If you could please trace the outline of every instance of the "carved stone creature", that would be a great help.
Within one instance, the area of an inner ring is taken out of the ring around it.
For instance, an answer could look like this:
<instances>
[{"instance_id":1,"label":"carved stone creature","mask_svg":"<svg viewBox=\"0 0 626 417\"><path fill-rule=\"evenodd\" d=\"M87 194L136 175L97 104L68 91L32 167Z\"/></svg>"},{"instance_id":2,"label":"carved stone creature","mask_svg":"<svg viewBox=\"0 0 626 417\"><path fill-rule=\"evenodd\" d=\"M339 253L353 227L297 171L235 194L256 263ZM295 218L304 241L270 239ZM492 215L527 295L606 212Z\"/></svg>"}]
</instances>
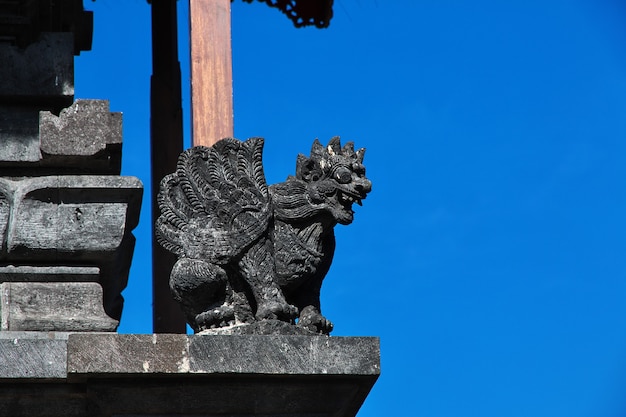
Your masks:
<instances>
[{"instance_id":1,"label":"carved stone creature","mask_svg":"<svg viewBox=\"0 0 626 417\"><path fill-rule=\"evenodd\" d=\"M353 219L352 203L360 204L371 189L371 182L366 178L363 163L364 149L355 150L350 141L342 149L339 138L335 136L325 148L317 139L313 144L310 157L298 155L295 177L289 176L286 181L270 186L266 184L262 163L263 138L252 138L244 142L230 138L221 140L211 147L194 147L180 154L176 172L162 179L158 202L161 214L156 223L157 239L161 245L179 257L171 272L170 285L174 298L180 303L190 325L195 331L269 320L278 320L294 323L311 331L328 334L334 326L321 314L319 297L322 281L330 266L335 248L334 225L349 224Z\"/></svg>"}]
</instances>

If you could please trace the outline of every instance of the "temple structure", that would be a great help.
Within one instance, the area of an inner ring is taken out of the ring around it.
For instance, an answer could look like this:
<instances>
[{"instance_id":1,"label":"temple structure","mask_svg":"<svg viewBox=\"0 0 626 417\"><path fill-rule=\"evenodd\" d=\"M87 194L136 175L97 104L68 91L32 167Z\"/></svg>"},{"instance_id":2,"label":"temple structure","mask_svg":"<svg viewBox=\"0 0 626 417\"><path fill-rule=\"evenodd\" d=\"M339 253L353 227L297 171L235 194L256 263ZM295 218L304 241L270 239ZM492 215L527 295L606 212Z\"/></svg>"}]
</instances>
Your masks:
<instances>
[{"instance_id":1,"label":"temple structure","mask_svg":"<svg viewBox=\"0 0 626 417\"><path fill-rule=\"evenodd\" d=\"M82 0L13 0L0 2L0 205L0 253L0 416L54 417L59 416L181 415L192 416L354 416L380 373L378 338L293 335L196 335L174 334L126 335L115 333L123 308L122 291L126 285L134 247L132 231L138 220L143 186L137 178L120 176L122 141L122 114L110 112L107 100L74 100L74 56L90 49L93 26L92 14L84 9ZM266 1L269 5L283 9L296 24L308 24L297 19L296 1Z\"/></svg>"}]
</instances>

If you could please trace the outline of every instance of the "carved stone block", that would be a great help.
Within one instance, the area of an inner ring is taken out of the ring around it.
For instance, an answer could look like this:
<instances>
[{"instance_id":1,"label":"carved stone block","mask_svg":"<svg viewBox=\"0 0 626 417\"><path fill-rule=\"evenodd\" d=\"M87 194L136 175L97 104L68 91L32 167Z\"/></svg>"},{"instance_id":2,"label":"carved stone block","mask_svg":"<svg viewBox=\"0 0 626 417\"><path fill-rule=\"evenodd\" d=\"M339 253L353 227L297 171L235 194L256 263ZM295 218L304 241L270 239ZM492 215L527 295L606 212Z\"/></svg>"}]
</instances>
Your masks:
<instances>
[{"instance_id":1,"label":"carved stone block","mask_svg":"<svg viewBox=\"0 0 626 417\"><path fill-rule=\"evenodd\" d=\"M29 261L54 260L56 264L64 257L69 260L98 260L104 255L113 253L121 246L123 240L137 224L142 191L141 181L133 177L99 176L47 176L29 178L15 181L0 177L0 234L4 240L0 257L6 260L22 260Z\"/></svg>"},{"instance_id":2,"label":"carved stone block","mask_svg":"<svg viewBox=\"0 0 626 417\"><path fill-rule=\"evenodd\" d=\"M0 271L0 281L41 281L47 276L58 282L61 276L76 281L98 281L104 289L104 307L109 316L117 320L121 317L122 303L121 291L125 288L134 247L134 239L131 232L138 222L142 191L142 183L134 177L102 176L48 176L13 180L0 177L0 235L2 239L0 259L5 265ZM78 263L98 270L98 279L93 279L94 269L86 270L67 267Z\"/></svg>"},{"instance_id":3,"label":"carved stone block","mask_svg":"<svg viewBox=\"0 0 626 417\"><path fill-rule=\"evenodd\" d=\"M35 107L0 106L0 175L7 176L24 175L31 176L35 167L39 174L61 174L66 173L97 174L119 174L121 167L122 129L122 114L115 112L110 112L108 100L78 100L69 107L62 110L58 116L48 111L40 111Z\"/></svg>"},{"instance_id":4,"label":"carved stone block","mask_svg":"<svg viewBox=\"0 0 626 417\"><path fill-rule=\"evenodd\" d=\"M122 127L122 114L109 112L109 102L102 100L77 100L69 107L61 111L58 117L51 113L45 111L40 113L39 126L39 132L41 151L46 166L52 165L59 166L81 166L85 173L92 172L97 169L112 174L119 174L121 165Z\"/></svg>"},{"instance_id":5,"label":"carved stone block","mask_svg":"<svg viewBox=\"0 0 626 417\"><path fill-rule=\"evenodd\" d=\"M19 283L13 282L0 284L0 330L13 331L115 331L119 322L107 316L102 306L102 289L98 283Z\"/></svg>"}]
</instances>

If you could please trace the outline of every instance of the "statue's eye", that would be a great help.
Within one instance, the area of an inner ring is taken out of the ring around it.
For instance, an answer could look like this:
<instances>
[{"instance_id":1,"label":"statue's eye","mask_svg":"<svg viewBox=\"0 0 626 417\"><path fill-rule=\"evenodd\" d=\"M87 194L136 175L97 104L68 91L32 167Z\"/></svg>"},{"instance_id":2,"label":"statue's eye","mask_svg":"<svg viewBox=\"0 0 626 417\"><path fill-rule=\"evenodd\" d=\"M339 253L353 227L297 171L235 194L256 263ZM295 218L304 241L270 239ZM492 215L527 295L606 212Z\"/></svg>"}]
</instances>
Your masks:
<instances>
[{"instance_id":1,"label":"statue's eye","mask_svg":"<svg viewBox=\"0 0 626 417\"><path fill-rule=\"evenodd\" d=\"M359 176L364 176L365 174L365 168L362 164L358 163L353 163L352 166L353 171Z\"/></svg>"},{"instance_id":2,"label":"statue's eye","mask_svg":"<svg viewBox=\"0 0 626 417\"><path fill-rule=\"evenodd\" d=\"M351 173L348 169L344 167L341 167L336 170L334 175L336 180L341 184L345 184L351 182L352 178L352 174Z\"/></svg>"}]
</instances>

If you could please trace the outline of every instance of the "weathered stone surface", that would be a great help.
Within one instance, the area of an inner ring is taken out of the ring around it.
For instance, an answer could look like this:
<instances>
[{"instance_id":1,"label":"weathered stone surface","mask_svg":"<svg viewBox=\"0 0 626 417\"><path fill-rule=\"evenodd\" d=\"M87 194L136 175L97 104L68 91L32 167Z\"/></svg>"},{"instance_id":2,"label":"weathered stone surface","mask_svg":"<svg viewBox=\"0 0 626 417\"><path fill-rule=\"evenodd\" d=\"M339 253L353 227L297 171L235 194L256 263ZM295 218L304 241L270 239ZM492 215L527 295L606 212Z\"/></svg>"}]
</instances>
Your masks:
<instances>
[{"instance_id":1,"label":"weathered stone surface","mask_svg":"<svg viewBox=\"0 0 626 417\"><path fill-rule=\"evenodd\" d=\"M8 258L45 258L58 257L58 253L73 253L80 257L89 252L112 251L119 247L125 234L126 218L128 207L125 202L91 202L86 192L83 196L66 202L62 200L53 201L58 189L44 189L40 188L24 196L13 208L9 233L6 240ZM92 197L97 200L97 192Z\"/></svg>"},{"instance_id":2,"label":"weathered stone surface","mask_svg":"<svg viewBox=\"0 0 626 417\"><path fill-rule=\"evenodd\" d=\"M58 117L49 112L40 112L39 129L40 146L45 166L74 167L81 167L84 173L99 171L111 174L119 174L121 167L122 124L122 113L110 113L108 100L77 100L69 107L61 111Z\"/></svg>"},{"instance_id":3,"label":"weathered stone surface","mask_svg":"<svg viewBox=\"0 0 626 417\"><path fill-rule=\"evenodd\" d=\"M119 322L106 315L103 306L102 287L96 283L25 283L7 282L0 284L0 330L9 331L62 331L66 332L75 331L115 331Z\"/></svg>"},{"instance_id":4,"label":"weathered stone surface","mask_svg":"<svg viewBox=\"0 0 626 417\"><path fill-rule=\"evenodd\" d=\"M100 268L96 267L72 266L23 266L8 265L4 266L0 266L0 283L5 282L98 282L100 279Z\"/></svg>"},{"instance_id":5,"label":"weathered stone surface","mask_svg":"<svg viewBox=\"0 0 626 417\"><path fill-rule=\"evenodd\" d=\"M189 371L188 356L188 341L186 336L182 335L161 334L145 335L129 335L117 334L113 335L95 334L90 334L85 337L78 335L71 335L69 341L68 370L69 374L88 374L92 376L106 374L185 373Z\"/></svg>"},{"instance_id":6,"label":"weathered stone surface","mask_svg":"<svg viewBox=\"0 0 626 417\"><path fill-rule=\"evenodd\" d=\"M49 259L60 261L65 252L71 261L97 258L96 253L115 251L121 244L122 240L137 225L142 191L142 183L133 177L99 176L49 176L29 178L18 181L0 178L0 232L4 239L0 257L6 260L19 259L34 261Z\"/></svg>"},{"instance_id":7,"label":"weathered stone surface","mask_svg":"<svg viewBox=\"0 0 626 417\"><path fill-rule=\"evenodd\" d=\"M25 332L17 332L1 331L0 336L0 380L9 378L16 379L66 379L67 352L67 334L63 333ZM4 403L1 398L5 388L0 385L0 403Z\"/></svg>"},{"instance_id":8,"label":"weathered stone surface","mask_svg":"<svg viewBox=\"0 0 626 417\"><path fill-rule=\"evenodd\" d=\"M8 43L0 43L0 55L3 59L0 69L0 103L38 103L56 106L61 108L71 104L74 93L74 64L73 60L74 42L73 34L69 32L61 33L42 33L36 42L30 44L23 49Z\"/></svg>"},{"instance_id":9,"label":"weathered stone surface","mask_svg":"<svg viewBox=\"0 0 626 417\"><path fill-rule=\"evenodd\" d=\"M50 112L44 111L40 113L40 126L41 148L44 153L56 155L92 155L102 151L109 145L121 145L121 113L110 113L108 100L76 100L71 106L61 111L60 115L56 116Z\"/></svg>"},{"instance_id":10,"label":"weathered stone surface","mask_svg":"<svg viewBox=\"0 0 626 417\"><path fill-rule=\"evenodd\" d=\"M190 373L207 373L230 374L234 373L251 374L280 375L375 375L380 374L378 339L352 337L344 338L305 336L199 336L190 337L189 353Z\"/></svg>"},{"instance_id":11,"label":"weathered stone surface","mask_svg":"<svg viewBox=\"0 0 626 417\"><path fill-rule=\"evenodd\" d=\"M378 338L352 337L332 338L325 336L271 336L201 335L191 336L162 334L144 335L90 334L73 334L69 336L68 361L68 373L79 375L89 374L98 375L125 373L174 373L292 375L362 375L377 376L380 372Z\"/></svg>"},{"instance_id":12,"label":"weathered stone surface","mask_svg":"<svg viewBox=\"0 0 626 417\"><path fill-rule=\"evenodd\" d=\"M110 112L108 100L78 100L69 107L62 110L58 116L48 111L41 111L35 106L0 106L0 176L31 176L35 171L40 175L67 174L67 173L119 175L121 167L122 127L122 113Z\"/></svg>"},{"instance_id":13,"label":"weathered stone surface","mask_svg":"<svg viewBox=\"0 0 626 417\"><path fill-rule=\"evenodd\" d=\"M157 239L162 246L179 257L170 274L170 286L175 299L179 301L189 323L196 332L270 320L281 320L313 332L329 334L334 325L321 314L320 293L322 281L329 269L335 249L334 225L351 223L354 215L353 203L359 204L371 190L371 182L366 178L363 164L364 148L355 152L351 141L342 147L337 136L325 147L316 139L309 158L301 154L297 159L296 175L283 182L267 187L261 159L264 139L253 138L243 142L231 138L223 139L212 146L191 148L180 155L176 171L162 179L158 200L161 213L155 225Z\"/></svg>"}]
</instances>

